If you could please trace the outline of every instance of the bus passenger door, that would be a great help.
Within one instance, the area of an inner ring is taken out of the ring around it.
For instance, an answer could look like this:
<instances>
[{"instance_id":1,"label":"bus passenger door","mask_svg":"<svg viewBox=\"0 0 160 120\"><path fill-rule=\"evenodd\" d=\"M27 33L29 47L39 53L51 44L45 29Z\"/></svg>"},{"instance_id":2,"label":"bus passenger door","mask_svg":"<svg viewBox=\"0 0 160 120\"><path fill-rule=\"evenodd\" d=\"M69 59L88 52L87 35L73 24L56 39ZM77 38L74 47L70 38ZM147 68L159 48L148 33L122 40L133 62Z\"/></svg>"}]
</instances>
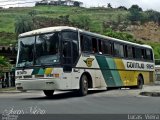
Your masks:
<instances>
[{"instance_id":1,"label":"bus passenger door","mask_svg":"<svg viewBox=\"0 0 160 120\"><path fill-rule=\"evenodd\" d=\"M63 41L63 51L62 55L63 59L62 57L63 61L63 72L71 72L72 70L72 57L71 53L72 55L71 50L71 46L72 46L70 41Z\"/></svg>"},{"instance_id":2,"label":"bus passenger door","mask_svg":"<svg viewBox=\"0 0 160 120\"><path fill-rule=\"evenodd\" d=\"M63 47L62 56L63 70L63 75L62 79L65 80L62 82L65 82L66 88L67 89L71 89L71 85L72 73L72 59L71 55L72 57L71 52L71 42L69 41L63 41Z\"/></svg>"},{"instance_id":3,"label":"bus passenger door","mask_svg":"<svg viewBox=\"0 0 160 120\"><path fill-rule=\"evenodd\" d=\"M63 73L66 77L67 75L67 83L70 89L75 88L73 89L78 88L76 87L78 79L77 81L74 79L78 78L78 74L74 73L76 72L73 73L73 67L77 65L76 64L78 57L79 53L78 48L78 36L77 32L68 31L64 31L63 33L62 31L62 57L63 69Z\"/></svg>"}]
</instances>

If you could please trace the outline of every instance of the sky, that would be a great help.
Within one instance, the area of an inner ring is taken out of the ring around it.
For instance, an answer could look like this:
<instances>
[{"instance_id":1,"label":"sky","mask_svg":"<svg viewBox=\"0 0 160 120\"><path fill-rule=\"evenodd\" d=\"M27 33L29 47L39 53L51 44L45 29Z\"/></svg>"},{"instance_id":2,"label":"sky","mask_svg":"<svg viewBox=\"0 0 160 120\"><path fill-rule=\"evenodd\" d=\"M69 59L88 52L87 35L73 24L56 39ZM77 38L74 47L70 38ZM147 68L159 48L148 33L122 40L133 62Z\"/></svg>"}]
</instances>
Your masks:
<instances>
[{"instance_id":1,"label":"sky","mask_svg":"<svg viewBox=\"0 0 160 120\"><path fill-rule=\"evenodd\" d=\"M137 4L138 5L144 10L152 9L160 12L160 0L77 0L82 2L85 4L82 6L87 7L95 7L100 6L100 7L104 6L102 7L107 7L107 3L111 3L112 7L114 8L120 6L124 6L128 8L132 6L133 4ZM16 7L29 6L33 6L35 5L35 1L42 1L40 0L0 0L0 7L6 7L4 8L12 7ZM29 3L30 2L32 3Z\"/></svg>"},{"instance_id":2,"label":"sky","mask_svg":"<svg viewBox=\"0 0 160 120\"><path fill-rule=\"evenodd\" d=\"M78 0L84 2L86 6L86 7L91 6L104 6L104 4L106 8L107 7L107 3L111 3L111 4L113 8L120 6L124 6L128 8L129 8L134 4L136 4L140 6L140 8L141 6L143 10L153 9L154 10L160 11L160 0Z\"/></svg>"}]
</instances>

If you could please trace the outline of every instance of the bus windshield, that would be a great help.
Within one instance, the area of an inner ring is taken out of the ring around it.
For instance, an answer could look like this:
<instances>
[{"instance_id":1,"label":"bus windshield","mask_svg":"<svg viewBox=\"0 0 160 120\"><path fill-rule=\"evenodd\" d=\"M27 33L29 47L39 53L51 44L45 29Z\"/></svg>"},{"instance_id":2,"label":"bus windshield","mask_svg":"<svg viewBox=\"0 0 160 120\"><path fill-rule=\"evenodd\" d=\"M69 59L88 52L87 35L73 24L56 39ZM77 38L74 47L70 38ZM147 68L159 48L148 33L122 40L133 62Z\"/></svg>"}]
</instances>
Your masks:
<instances>
[{"instance_id":1,"label":"bus windshield","mask_svg":"<svg viewBox=\"0 0 160 120\"><path fill-rule=\"evenodd\" d=\"M35 36L20 38L19 41L19 52L17 64L17 67L32 66L37 65L35 66L47 65L51 65L59 63L60 56L59 53L59 34L58 32L54 32L56 33L43 34Z\"/></svg>"}]
</instances>

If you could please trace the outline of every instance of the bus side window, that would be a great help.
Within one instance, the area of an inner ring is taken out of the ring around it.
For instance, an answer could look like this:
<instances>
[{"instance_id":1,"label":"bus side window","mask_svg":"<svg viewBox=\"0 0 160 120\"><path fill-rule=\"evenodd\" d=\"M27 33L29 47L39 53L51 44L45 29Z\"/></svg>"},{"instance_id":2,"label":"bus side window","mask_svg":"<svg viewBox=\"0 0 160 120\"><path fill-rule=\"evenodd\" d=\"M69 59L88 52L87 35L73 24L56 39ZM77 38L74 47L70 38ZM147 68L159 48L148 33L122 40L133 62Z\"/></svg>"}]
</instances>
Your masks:
<instances>
[{"instance_id":1,"label":"bus side window","mask_svg":"<svg viewBox=\"0 0 160 120\"><path fill-rule=\"evenodd\" d=\"M118 57L124 57L124 49L123 45L118 43L114 43L114 55Z\"/></svg>"},{"instance_id":2,"label":"bus side window","mask_svg":"<svg viewBox=\"0 0 160 120\"><path fill-rule=\"evenodd\" d=\"M112 45L109 41L105 40L101 41L101 43L103 54L106 54L111 55L112 53Z\"/></svg>"},{"instance_id":3,"label":"bus side window","mask_svg":"<svg viewBox=\"0 0 160 120\"><path fill-rule=\"evenodd\" d=\"M92 39L92 49L93 53L97 53L98 49L97 51L97 39L93 38Z\"/></svg>"},{"instance_id":4,"label":"bus side window","mask_svg":"<svg viewBox=\"0 0 160 120\"><path fill-rule=\"evenodd\" d=\"M135 47L132 47L133 57L134 58L136 58L135 53Z\"/></svg>"},{"instance_id":5,"label":"bus side window","mask_svg":"<svg viewBox=\"0 0 160 120\"><path fill-rule=\"evenodd\" d=\"M88 52L92 53L92 42L90 37L85 35L81 35L80 38L81 38L80 42L81 40L81 50L85 52Z\"/></svg>"},{"instance_id":6,"label":"bus side window","mask_svg":"<svg viewBox=\"0 0 160 120\"><path fill-rule=\"evenodd\" d=\"M125 50L128 58L133 58L133 50L132 46L128 46L127 44L127 48Z\"/></svg>"},{"instance_id":7,"label":"bus side window","mask_svg":"<svg viewBox=\"0 0 160 120\"><path fill-rule=\"evenodd\" d=\"M146 59L146 55L145 50L138 47L139 48L135 48L135 58L139 60L141 60Z\"/></svg>"},{"instance_id":8,"label":"bus side window","mask_svg":"<svg viewBox=\"0 0 160 120\"><path fill-rule=\"evenodd\" d=\"M141 49L142 56L141 57L142 59L146 59L146 50L145 49Z\"/></svg>"},{"instance_id":9,"label":"bus side window","mask_svg":"<svg viewBox=\"0 0 160 120\"><path fill-rule=\"evenodd\" d=\"M141 49L139 48L135 48L135 58L140 60L142 56L141 51Z\"/></svg>"},{"instance_id":10,"label":"bus side window","mask_svg":"<svg viewBox=\"0 0 160 120\"><path fill-rule=\"evenodd\" d=\"M151 55L153 55L151 50L147 49L146 52L146 59L149 60L153 60L153 56Z\"/></svg>"}]
</instances>

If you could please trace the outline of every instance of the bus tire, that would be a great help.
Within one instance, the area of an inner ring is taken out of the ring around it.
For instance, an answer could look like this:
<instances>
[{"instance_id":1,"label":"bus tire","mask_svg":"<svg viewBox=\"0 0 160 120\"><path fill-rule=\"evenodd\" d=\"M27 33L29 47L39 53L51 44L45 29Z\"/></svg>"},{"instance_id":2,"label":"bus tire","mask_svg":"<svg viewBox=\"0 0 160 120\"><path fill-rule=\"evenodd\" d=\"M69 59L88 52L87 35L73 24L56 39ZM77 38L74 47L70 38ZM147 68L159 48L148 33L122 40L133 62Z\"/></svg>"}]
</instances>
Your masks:
<instances>
[{"instance_id":1,"label":"bus tire","mask_svg":"<svg viewBox=\"0 0 160 120\"><path fill-rule=\"evenodd\" d=\"M80 96L84 96L87 95L88 91L88 79L86 75L84 73L81 77L80 82L80 87L79 92Z\"/></svg>"},{"instance_id":2,"label":"bus tire","mask_svg":"<svg viewBox=\"0 0 160 120\"><path fill-rule=\"evenodd\" d=\"M142 76L139 75L137 81L137 89L142 89L143 87L143 82L144 84Z\"/></svg>"},{"instance_id":3,"label":"bus tire","mask_svg":"<svg viewBox=\"0 0 160 120\"><path fill-rule=\"evenodd\" d=\"M48 97L52 97L54 92L54 90L43 90L44 94Z\"/></svg>"}]
</instances>

